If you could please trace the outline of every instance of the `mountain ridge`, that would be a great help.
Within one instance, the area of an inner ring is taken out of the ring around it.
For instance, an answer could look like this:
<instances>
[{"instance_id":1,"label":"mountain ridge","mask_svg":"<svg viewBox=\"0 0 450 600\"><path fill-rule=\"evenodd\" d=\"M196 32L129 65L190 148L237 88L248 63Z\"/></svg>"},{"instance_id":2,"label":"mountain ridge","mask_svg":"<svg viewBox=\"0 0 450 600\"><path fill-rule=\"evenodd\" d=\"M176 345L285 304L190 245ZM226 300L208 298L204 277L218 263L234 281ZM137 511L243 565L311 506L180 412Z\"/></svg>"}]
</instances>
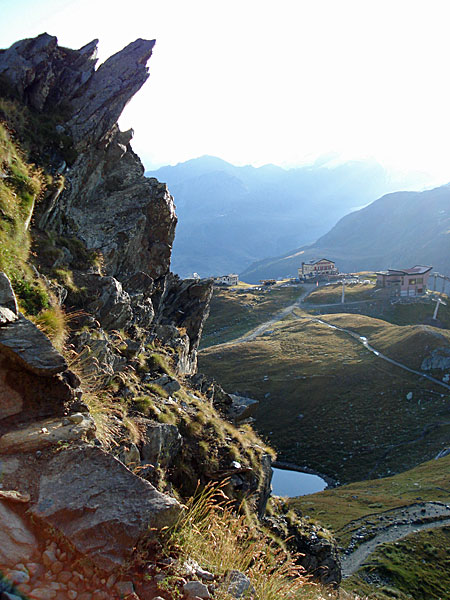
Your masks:
<instances>
[{"instance_id":1,"label":"mountain ridge","mask_svg":"<svg viewBox=\"0 0 450 600\"><path fill-rule=\"evenodd\" d=\"M295 276L302 262L323 256L335 261L340 271L357 271L407 267L417 264L427 264L444 273L450 273L450 183L433 189L420 192L403 191L386 194L369 205L346 215L327 233L319 238L315 243L297 248L282 255L257 262L240 274L243 279L254 282L262 278L283 276L287 274Z\"/></svg>"},{"instance_id":2,"label":"mountain ridge","mask_svg":"<svg viewBox=\"0 0 450 600\"><path fill-rule=\"evenodd\" d=\"M370 203L383 193L396 189L398 185L381 166L373 161L354 161L328 167L327 163L290 169L270 164L259 167L233 165L219 158L208 155L145 173L147 177L155 177L167 183L176 200L177 212L180 218L173 250L173 270L183 276L189 276L194 271L203 276L243 271L255 261L271 255L278 255L297 245L312 243L334 225L338 219L356 207Z\"/></svg>"}]
</instances>

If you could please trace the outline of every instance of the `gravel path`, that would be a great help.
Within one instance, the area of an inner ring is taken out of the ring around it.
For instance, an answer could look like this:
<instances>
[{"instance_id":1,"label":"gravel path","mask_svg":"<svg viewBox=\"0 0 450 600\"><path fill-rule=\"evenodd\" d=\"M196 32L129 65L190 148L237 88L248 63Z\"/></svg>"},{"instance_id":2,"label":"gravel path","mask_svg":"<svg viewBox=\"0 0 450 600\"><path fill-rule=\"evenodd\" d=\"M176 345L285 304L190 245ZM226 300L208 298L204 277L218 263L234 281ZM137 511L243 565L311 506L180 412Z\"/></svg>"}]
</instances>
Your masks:
<instances>
[{"instance_id":1,"label":"gravel path","mask_svg":"<svg viewBox=\"0 0 450 600\"><path fill-rule=\"evenodd\" d=\"M450 506L437 502L424 502L385 513L386 522L369 532L365 527L358 530L354 533L350 547L359 539L363 539L355 549L349 551L341 557L342 571L343 578L348 577L357 571L371 553L381 544L398 540L412 533L425 529L435 528L450 525Z\"/></svg>"}]
</instances>

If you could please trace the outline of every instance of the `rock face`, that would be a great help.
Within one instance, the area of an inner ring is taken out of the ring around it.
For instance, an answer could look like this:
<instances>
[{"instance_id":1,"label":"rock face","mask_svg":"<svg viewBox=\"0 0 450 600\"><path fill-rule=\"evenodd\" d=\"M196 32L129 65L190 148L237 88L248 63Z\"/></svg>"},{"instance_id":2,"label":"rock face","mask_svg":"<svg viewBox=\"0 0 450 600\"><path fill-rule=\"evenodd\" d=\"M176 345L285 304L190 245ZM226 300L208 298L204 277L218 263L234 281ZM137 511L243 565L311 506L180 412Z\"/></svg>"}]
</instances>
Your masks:
<instances>
[{"instance_id":1,"label":"rock face","mask_svg":"<svg viewBox=\"0 0 450 600\"><path fill-rule=\"evenodd\" d=\"M181 507L176 500L158 492L151 484L133 475L125 466L110 455L95 447L82 447L68 450L56 456L48 465L40 481L38 502L32 508L32 513L65 535L79 552L90 557L97 566L108 571L113 570L124 563L141 537L151 528L159 528L172 525L180 513Z\"/></svg>"},{"instance_id":2,"label":"rock face","mask_svg":"<svg viewBox=\"0 0 450 600\"><path fill-rule=\"evenodd\" d=\"M2 525L0 528L0 564L9 566L13 566L18 563L31 560L38 545L36 538L24 519L4 502L0 502L0 521Z\"/></svg>"},{"instance_id":3,"label":"rock face","mask_svg":"<svg viewBox=\"0 0 450 600\"><path fill-rule=\"evenodd\" d=\"M40 222L41 227L52 227L61 233L75 235L81 239L89 249L101 253L106 273L124 282L138 272L143 272L155 280L164 276L169 272L171 250L175 232L176 220L174 202L165 185L143 176L144 169L138 158L129 145L123 146L120 141L124 135L115 127L109 139L80 153L68 176L70 183L60 198L57 206L48 207ZM120 151L119 156L115 153L118 147Z\"/></svg>"},{"instance_id":4,"label":"rock face","mask_svg":"<svg viewBox=\"0 0 450 600\"><path fill-rule=\"evenodd\" d=\"M182 281L176 276L171 276L168 280L161 299L161 307L156 321L158 325L174 327L185 331L187 338L183 349L179 354L179 371L186 374L194 374L197 369L197 350L199 345L204 324L209 314L209 306L213 289L213 283L211 279L197 281L188 279Z\"/></svg>"}]
</instances>

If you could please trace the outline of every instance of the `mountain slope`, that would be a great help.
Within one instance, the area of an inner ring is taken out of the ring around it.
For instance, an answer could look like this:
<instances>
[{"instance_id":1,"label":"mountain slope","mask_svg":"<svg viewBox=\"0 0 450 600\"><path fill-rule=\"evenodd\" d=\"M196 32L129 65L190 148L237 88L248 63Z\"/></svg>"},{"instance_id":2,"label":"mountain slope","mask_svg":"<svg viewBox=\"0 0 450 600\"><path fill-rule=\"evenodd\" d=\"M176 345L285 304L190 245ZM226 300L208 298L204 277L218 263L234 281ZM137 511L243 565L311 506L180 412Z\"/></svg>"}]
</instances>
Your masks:
<instances>
[{"instance_id":1,"label":"mountain slope","mask_svg":"<svg viewBox=\"0 0 450 600\"><path fill-rule=\"evenodd\" d=\"M353 162L331 167L322 164L288 170L272 165L256 168L251 166L237 167L216 157L205 156L172 166L168 166L145 174L168 184L175 199L179 221L173 251L173 270L184 277L196 271L203 276L243 270L256 260L281 253L297 245L310 243L322 235L341 217L355 208L369 203L381 194L399 187L378 164L371 162Z\"/></svg>"},{"instance_id":2,"label":"mountain slope","mask_svg":"<svg viewBox=\"0 0 450 600\"><path fill-rule=\"evenodd\" d=\"M284 255L256 263L244 271L241 275L243 279L253 283L261 278L281 276L290 273L294 275L301 262L316 257L326 257L337 262L338 268L343 271L363 270L413 266L415 264L433 265L435 269L446 273L450 273L450 184L422 192L398 192L385 195L363 209L346 215L327 233L310 246L303 246Z\"/></svg>"}]
</instances>

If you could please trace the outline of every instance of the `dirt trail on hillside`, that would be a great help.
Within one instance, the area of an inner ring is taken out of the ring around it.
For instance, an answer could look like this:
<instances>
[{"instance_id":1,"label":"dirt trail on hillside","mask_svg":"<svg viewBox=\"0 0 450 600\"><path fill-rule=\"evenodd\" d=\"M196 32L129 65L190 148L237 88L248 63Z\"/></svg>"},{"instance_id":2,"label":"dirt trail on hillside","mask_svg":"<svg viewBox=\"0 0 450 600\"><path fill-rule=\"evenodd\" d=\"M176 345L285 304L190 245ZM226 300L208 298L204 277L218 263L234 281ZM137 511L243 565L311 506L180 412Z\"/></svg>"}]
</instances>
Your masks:
<instances>
[{"instance_id":1,"label":"dirt trail on hillside","mask_svg":"<svg viewBox=\"0 0 450 600\"><path fill-rule=\"evenodd\" d=\"M401 508L397 510L398 516L390 516L389 523L376 533L371 539L361 542L355 550L341 556L342 574L343 578L349 577L359 569L364 562L377 547L382 544L396 541L410 534L421 530L442 527L450 524L450 506L436 502L427 502ZM353 539L367 535L367 531L360 529L353 535Z\"/></svg>"},{"instance_id":2,"label":"dirt trail on hillside","mask_svg":"<svg viewBox=\"0 0 450 600\"><path fill-rule=\"evenodd\" d=\"M304 298L312 292L317 287L313 284L302 284L304 289L300 296L297 299L295 303L285 308L274 316L269 320L263 323L251 332L245 335L230 341L210 346L204 350L209 350L212 348L224 347L242 343L254 340L258 336L291 313L300 306Z\"/></svg>"}]
</instances>

